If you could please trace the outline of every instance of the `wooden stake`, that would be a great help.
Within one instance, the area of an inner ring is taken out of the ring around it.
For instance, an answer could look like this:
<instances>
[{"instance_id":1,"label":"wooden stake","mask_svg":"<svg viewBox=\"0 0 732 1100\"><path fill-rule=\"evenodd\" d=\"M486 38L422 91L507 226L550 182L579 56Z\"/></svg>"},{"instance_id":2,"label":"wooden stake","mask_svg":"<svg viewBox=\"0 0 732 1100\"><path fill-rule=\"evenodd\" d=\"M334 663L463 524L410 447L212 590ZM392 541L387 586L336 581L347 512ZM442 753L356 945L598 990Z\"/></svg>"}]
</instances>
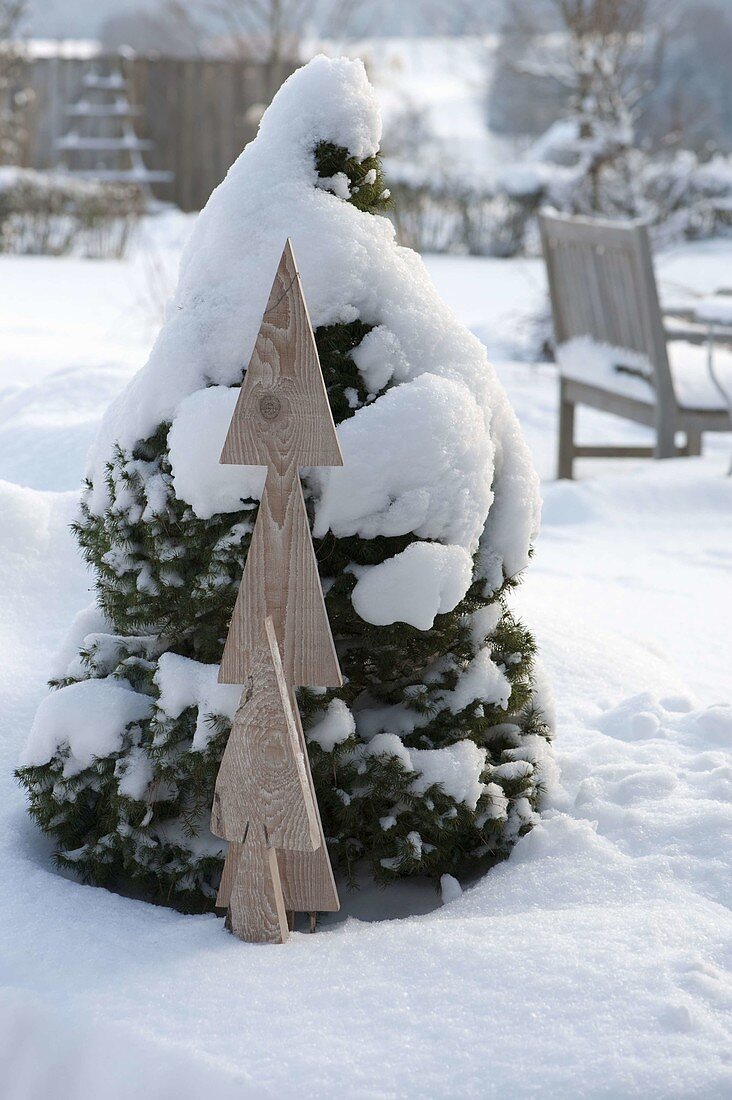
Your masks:
<instances>
[{"instance_id":1,"label":"wooden stake","mask_svg":"<svg viewBox=\"0 0 732 1100\"><path fill-rule=\"evenodd\" d=\"M215 904L217 908L228 908L235 877L241 856L242 842L230 841L226 854L217 896Z\"/></svg>"},{"instance_id":2,"label":"wooden stake","mask_svg":"<svg viewBox=\"0 0 732 1100\"><path fill-rule=\"evenodd\" d=\"M230 841L216 904L229 907L228 924L236 935L254 942L278 942L287 938L287 911L335 911L339 903L314 791L294 688L305 685L341 686L342 680L322 592L298 470L302 466L342 465L342 458L291 245L287 240L221 456L221 463L268 466L267 478L219 672L219 682L245 686L216 783L211 830Z\"/></svg>"},{"instance_id":3,"label":"wooden stake","mask_svg":"<svg viewBox=\"0 0 732 1100\"><path fill-rule=\"evenodd\" d=\"M313 851L282 851L278 852L281 879L286 908L301 912L321 911L326 912L336 912L341 908L323 831L319 810L315 796L305 738L293 691L292 698L295 718L309 782L311 787L317 820L319 844Z\"/></svg>"}]
</instances>

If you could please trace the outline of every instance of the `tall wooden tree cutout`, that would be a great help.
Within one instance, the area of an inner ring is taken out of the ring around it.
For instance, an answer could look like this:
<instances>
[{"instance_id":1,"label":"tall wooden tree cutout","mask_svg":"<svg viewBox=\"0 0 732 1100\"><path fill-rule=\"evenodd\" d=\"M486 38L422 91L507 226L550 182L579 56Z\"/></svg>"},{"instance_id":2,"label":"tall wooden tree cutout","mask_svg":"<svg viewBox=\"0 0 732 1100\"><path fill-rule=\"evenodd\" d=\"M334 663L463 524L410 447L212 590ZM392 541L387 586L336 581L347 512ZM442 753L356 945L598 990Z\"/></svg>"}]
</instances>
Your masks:
<instances>
[{"instance_id":1,"label":"tall wooden tree cutout","mask_svg":"<svg viewBox=\"0 0 732 1100\"><path fill-rule=\"evenodd\" d=\"M256 942L283 942L288 936L288 912L336 911L339 903L319 815L295 693L298 686L341 686L342 680L324 603L299 475L300 466L339 466L343 462L290 240L285 245L220 459L223 464L267 465L266 482L221 663L219 682L243 685L243 692L217 778L212 815L212 832L230 842L216 904L228 908L227 925L240 939Z\"/></svg>"}]
</instances>

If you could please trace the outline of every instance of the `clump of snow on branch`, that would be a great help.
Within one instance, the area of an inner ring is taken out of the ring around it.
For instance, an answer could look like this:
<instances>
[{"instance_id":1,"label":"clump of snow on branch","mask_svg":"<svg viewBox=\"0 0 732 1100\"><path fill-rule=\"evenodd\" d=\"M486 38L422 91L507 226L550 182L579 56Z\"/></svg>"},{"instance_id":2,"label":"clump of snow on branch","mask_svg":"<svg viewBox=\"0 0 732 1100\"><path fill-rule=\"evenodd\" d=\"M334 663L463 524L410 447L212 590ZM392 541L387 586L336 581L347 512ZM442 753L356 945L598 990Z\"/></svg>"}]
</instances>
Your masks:
<instances>
[{"instance_id":1,"label":"clump of snow on branch","mask_svg":"<svg viewBox=\"0 0 732 1100\"><path fill-rule=\"evenodd\" d=\"M197 720L192 745L194 751L204 749L212 733L207 720L211 715L220 715L233 719L241 694L241 686L217 683L219 665L206 665L168 651L160 657L154 679L159 691L158 709L170 718L177 718L189 707L197 707Z\"/></svg>"},{"instance_id":2,"label":"clump of snow on branch","mask_svg":"<svg viewBox=\"0 0 732 1100\"><path fill-rule=\"evenodd\" d=\"M339 435L345 465L318 474L323 493L316 507L314 534L322 537L330 528L337 537L357 534L366 538L401 535L412 532L424 538L440 539L462 545L471 552L476 549L493 496L491 484L493 450L485 416L466 385L425 373L413 382L394 387L340 426Z\"/></svg>"},{"instance_id":3,"label":"clump of snow on branch","mask_svg":"<svg viewBox=\"0 0 732 1100\"><path fill-rule=\"evenodd\" d=\"M486 751L467 739L446 747L434 750L408 749L397 735L388 733L379 733L359 751L364 755L382 755L396 757L407 772L416 772L412 787L415 793L423 793L429 788L437 784L456 801L467 805L470 809L474 809L484 790L481 778L486 762Z\"/></svg>"},{"instance_id":4,"label":"clump of snow on branch","mask_svg":"<svg viewBox=\"0 0 732 1100\"><path fill-rule=\"evenodd\" d=\"M238 389L224 386L214 386L193 393L182 401L168 435L169 455L173 476L173 485L177 498L190 504L197 518L207 519L216 514L241 510L243 499L261 499L266 471L263 467L220 464L219 460L238 395Z\"/></svg>"},{"instance_id":5,"label":"clump of snow on branch","mask_svg":"<svg viewBox=\"0 0 732 1100\"><path fill-rule=\"evenodd\" d=\"M447 747L435 750L425 750L413 749L409 750L412 768L420 773L412 785L416 793L422 793L435 784L439 784L443 790L457 801L465 804L474 810L483 791L481 775L485 767L486 750L478 747L471 741L466 739Z\"/></svg>"},{"instance_id":6,"label":"clump of snow on branch","mask_svg":"<svg viewBox=\"0 0 732 1100\"><path fill-rule=\"evenodd\" d=\"M494 602L472 613L469 620L470 629L473 642L476 647L481 646L497 627L503 612L500 603Z\"/></svg>"},{"instance_id":7,"label":"clump of snow on branch","mask_svg":"<svg viewBox=\"0 0 732 1100\"><path fill-rule=\"evenodd\" d=\"M73 619L61 647L57 653L51 667L51 678L61 679L81 674L79 651L85 647L85 641L89 636L111 628L98 604L94 602L77 613Z\"/></svg>"},{"instance_id":8,"label":"clump of snow on branch","mask_svg":"<svg viewBox=\"0 0 732 1100\"><path fill-rule=\"evenodd\" d=\"M385 625L401 621L424 631L433 625L435 614L451 612L465 595L472 581L473 563L470 554L460 546L416 541L399 554L377 565L358 569L359 579L352 593L352 603L362 619L375 625Z\"/></svg>"},{"instance_id":9,"label":"clump of snow on branch","mask_svg":"<svg viewBox=\"0 0 732 1100\"><path fill-rule=\"evenodd\" d=\"M469 664L452 691L445 693L445 699L452 713L458 713L473 702L495 704L507 709L511 691L511 685L501 668L492 659L488 648L480 650Z\"/></svg>"},{"instance_id":10,"label":"clump of snow on branch","mask_svg":"<svg viewBox=\"0 0 732 1100\"><path fill-rule=\"evenodd\" d=\"M77 614L53 664L53 679L59 681L87 679L90 674L95 677L104 677L112 673L121 660L134 655L146 660L154 659L159 651L160 643L156 637L147 635L127 635L115 634L98 605L94 603Z\"/></svg>"},{"instance_id":11,"label":"clump of snow on branch","mask_svg":"<svg viewBox=\"0 0 732 1100\"><path fill-rule=\"evenodd\" d=\"M137 801L143 800L147 794L153 778L153 766L149 754L140 746L134 746L125 757L117 762L115 773L117 777L117 788L120 795Z\"/></svg>"},{"instance_id":12,"label":"clump of snow on branch","mask_svg":"<svg viewBox=\"0 0 732 1100\"><path fill-rule=\"evenodd\" d=\"M307 735L308 741L316 743L326 752L331 752L335 745L344 742L354 735L356 727L352 713L344 702L339 699L333 699L329 704L322 718L309 729Z\"/></svg>"},{"instance_id":13,"label":"clump of snow on branch","mask_svg":"<svg viewBox=\"0 0 732 1100\"><path fill-rule=\"evenodd\" d=\"M96 757L103 757L121 749L125 728L148 717L152 704L150 697L130 689L126 681L107 678L86 680L68 685L50 694L39 705L21 761L22 765L39 765L47 763L61 746L68 745L69 755L64 771L64 776L72 776L90 765Z\"/></svg>"},{"instance_id":14,"label":"clump of snow on branch","mask_svg":"<svg viewBox=\"0 0 732 1100\"><path fill-rule=\"evenodd\" d=\"M351 353L351 357L357 365L368 391L376 395L393 378L400 380L409 376L409 367L405 356L393 332L383 326L377 326L367 333L363 340Z\"/></svg>"}]
</instances>

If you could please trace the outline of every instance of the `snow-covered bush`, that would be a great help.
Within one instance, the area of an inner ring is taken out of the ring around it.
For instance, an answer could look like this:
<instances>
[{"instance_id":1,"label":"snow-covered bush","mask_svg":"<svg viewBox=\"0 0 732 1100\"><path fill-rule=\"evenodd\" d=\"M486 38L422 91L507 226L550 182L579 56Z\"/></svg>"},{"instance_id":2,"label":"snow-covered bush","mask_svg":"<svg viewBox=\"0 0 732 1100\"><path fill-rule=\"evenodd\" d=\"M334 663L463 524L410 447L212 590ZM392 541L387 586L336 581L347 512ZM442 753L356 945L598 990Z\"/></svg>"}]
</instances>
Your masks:
<instances>
[{"instance_id":1,"label":"snow-covered bush","mask_svg":"<svg viewBox=\"0 0 732 1100\"><path fill-rule=\"evenodd\" d=\"M670 133L667 119L683 117L681 86L690 82L673 71L675 58L666 51L670 16L646 0L579 0L575 3L551 0L528 22L516 4L507 45L515 80L523 78L527 86L553 100L559 115L530 149L522 164L511 166L501 174L500 187L512 201L523 200L528 213L530 204L547 204L566 213L641 220L656 228L663 239L709 235L728 225L732 198L732 161L719 158L711 169L697 154L681 148L680 139L688 140L687 126ZM665 107L667 124L654 132L652 117L671 88L675 89Z\"/></svg>"},{"instance_id":2,"label":"snow-covered bush","mask_svg":"<svg viewBox=\"0 0 732 1100\"><path fill-rule=\"evenodd\" d=\"M512 411L481 346L438 298L417 255L395 244L392 223L377 214L386 199L378 151L380 116L361 62L317 58L287 81L262 119L260 129L202 212L182 262L179 285L148 363L109 410L93 452L76 534L96 574L97 603L74 622L51 692L38 711L21 771L35 819L56 839L59 862L93 881L132 890L187 909L212 906L224 847L207 829L214 781L239 692L215 679L262 489L263 470L220 466L217 460L284 241L292 235L345 461L342 469L303 472L321 577L346 685L340 691L302 690L300 700L325 830L333 857L350 878L362 864L381 882L405 875L457 873L503 855L535 821L549 770L547 699L538 686L533 637L509 609L508 597L527 563L539 516L538 481Z\"/></svg>"},{"instance_id":3,"label":"snow-covered bush","mask_svg":"<svg viewBox=\"0 0 732 1100\"><path fill-rule=\"evenodd\" d=\"M389 204L388 214L395 226L399 242L420 252L451 253L503 257L512 257L524 251L530 218L536 208L536 202L526 203L502 190L487 186L477 189L446 180L437 181L408 178L393 180L390 175L390 189L393 201Z\"/></svg>"},{"instance_id":4,"label":"snow-covered bush","mask_svg":"<svg viewBox=\"0 0 732 1100\"><path fill-rule=\"evenodd\" d=\"M449 253L509 257L523 251L527 219L523 202L515 200L486 180L484 172L468 171L462 158L452 159L444 138L435 133L427 111L408 106L391 113L384 141L384 164L388 175L391 198L384 213L394 222L399 243L422 253Z\"/></svg>"},{"instance_id":5,"label":"snow-covered bush","mask_svg":"<svg viewBox=\"0 0 732 1100\"><path fill-rule=\"evenodd\" d=\"M499 176L499 187L508 198L521 205L528 220L540 205L547 205L565 213L639 219L653 227L654 234L663 241L710 236L729 229L732 206L732 158L719 156L703 162L689 150L674 150L663 154L636 148L615 149L609 136L604 140L582 137L578 120L566 119L556 123L532 146L523 162L510 165ZM530 233L527 238L532 245L535 239Z\"/></svg>"},{"instance_id":6,"label":"snow-covered bush","mask_svg":"<svg viewBox=\"0 0 732 1100\"><path fill-rule=\"evenodd\" d=\"M42 255L62 255L73 251L91 258L121 257L125 251L132 231L145 209L144 197L139 188L125 184L78 180L62 173L45 173L14 167L0 168L0 252Z\"/></svg>"}]
</instances>

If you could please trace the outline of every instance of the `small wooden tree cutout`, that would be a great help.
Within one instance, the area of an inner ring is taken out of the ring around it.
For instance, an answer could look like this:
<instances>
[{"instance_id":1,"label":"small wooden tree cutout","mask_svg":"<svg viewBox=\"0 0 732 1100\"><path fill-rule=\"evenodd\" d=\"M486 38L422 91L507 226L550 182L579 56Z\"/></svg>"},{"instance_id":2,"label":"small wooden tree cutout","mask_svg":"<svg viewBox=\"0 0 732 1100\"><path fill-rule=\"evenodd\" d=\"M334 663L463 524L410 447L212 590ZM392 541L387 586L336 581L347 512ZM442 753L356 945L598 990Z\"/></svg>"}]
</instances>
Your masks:
<instances>
[{"instance_id":1,"label":"small wooden tree cutout","mask_svg":"<svg viewBox=\"0 0 732 1100\"><path fill-rule=\"evenodd\" d=\"M255 942L283 942L288 936L287 911L336 911L339 901L322 830L295 693L297 686L341 686L342 680L328 621L298 471L301 466L342 466L342 458L292 248L287 239L221 456L221 463L267 466L266 482L221 663L219 682L245 685L216 782L211 831L230 842L216 904L228 908L227 924L238 937Z\"/></svg>"}]
</instances>

